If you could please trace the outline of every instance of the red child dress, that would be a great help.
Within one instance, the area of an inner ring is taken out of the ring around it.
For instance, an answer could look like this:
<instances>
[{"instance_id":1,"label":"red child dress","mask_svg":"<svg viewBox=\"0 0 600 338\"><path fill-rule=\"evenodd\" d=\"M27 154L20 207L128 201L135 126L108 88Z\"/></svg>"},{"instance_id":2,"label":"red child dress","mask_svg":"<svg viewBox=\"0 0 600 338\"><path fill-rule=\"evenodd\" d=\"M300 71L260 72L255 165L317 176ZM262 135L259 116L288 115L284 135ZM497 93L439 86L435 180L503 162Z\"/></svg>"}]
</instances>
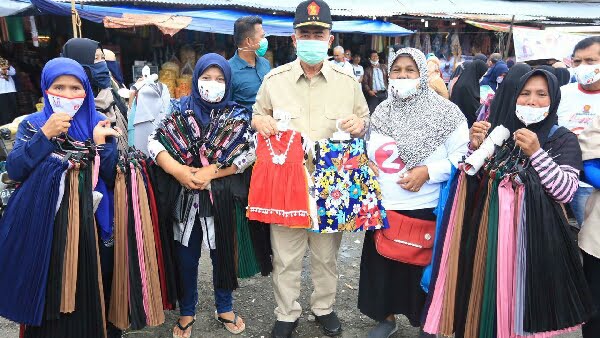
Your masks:
<instances>
[{"instance_id":1,"label":"red child dress","mask_svg":"<svg viewBox=\"0 0 600 338\"><path fill-rule=\"evenodd\" d=\"M257 137L256 154L256 159L250 183L247 214L249 219L266 223L275 224L292 228L307 228L311 226L309 210L309 202L308 179L304 165L305 157L301 133L291 130L287 130L277 135L267 138Z\"/></svg>"}]
</instances>

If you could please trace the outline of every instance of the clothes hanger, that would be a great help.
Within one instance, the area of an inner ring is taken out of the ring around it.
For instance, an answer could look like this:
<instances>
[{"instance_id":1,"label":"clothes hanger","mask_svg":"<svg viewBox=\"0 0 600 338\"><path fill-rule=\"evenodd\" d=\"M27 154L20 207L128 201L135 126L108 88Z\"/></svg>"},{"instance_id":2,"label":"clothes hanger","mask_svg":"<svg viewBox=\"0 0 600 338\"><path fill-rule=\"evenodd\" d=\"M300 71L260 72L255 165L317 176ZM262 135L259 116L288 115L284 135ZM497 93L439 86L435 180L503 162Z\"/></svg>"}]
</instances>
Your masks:
<instances>
[{"instance_id":1,"label":"clothes hanger","mask_svg":"<svg viewBox=\"0 0 600 338\"><path fill-rule=\"evenodd\" d=\"M331 138L331 140L338 141L346 141L351 139L351 135L348 132L341 130L340 126L341 122L341 120L337 120L336 123L336 127L337 131L333 133L333 135Z\"/></svg>"}]
</instances>

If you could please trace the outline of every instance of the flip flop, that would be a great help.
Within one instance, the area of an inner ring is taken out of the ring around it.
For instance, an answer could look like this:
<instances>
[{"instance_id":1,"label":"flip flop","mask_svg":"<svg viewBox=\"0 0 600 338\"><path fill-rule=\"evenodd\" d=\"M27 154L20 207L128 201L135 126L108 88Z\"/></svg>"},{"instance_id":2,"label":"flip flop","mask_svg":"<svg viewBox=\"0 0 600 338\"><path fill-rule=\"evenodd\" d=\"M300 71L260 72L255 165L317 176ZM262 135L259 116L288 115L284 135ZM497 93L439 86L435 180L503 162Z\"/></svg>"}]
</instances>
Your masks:
<instances>
[{"instance_id":1,"label":"flip flop","mask_svg":"<svg viewBox=\"0 0 600 338\"><path fill-rule=\"evenodd\" d=\"M194 318L192 321L185 326L182 326L179 320L179 318L176 323L176 327L180 329L180 330L184 332L184 335L175 335L177 334L173 333L173 338L187 338L191 337L191 328L194 323L195 323L196 319ZM190 329L190 334L189 336L185 336L185 332L189 329Z\"/></svg>"},{"instance_id":2,"label":"flip flop","mask_svg":"<svg viewBox=\"0 0 600 338\"><path fill-rule=\"evenodd\" d=\"M226 319L223 318L218 315L217 311L215 311L215 319L221 323L225 329L231 333L236 335L241 333L246 330L245 329L245 323L243 323L242 327L236 330L231 328L227 325L225 324L233 324L237 326L238 316L235 312L234 315L234 321Z\"/></svg>"}]
</instances>

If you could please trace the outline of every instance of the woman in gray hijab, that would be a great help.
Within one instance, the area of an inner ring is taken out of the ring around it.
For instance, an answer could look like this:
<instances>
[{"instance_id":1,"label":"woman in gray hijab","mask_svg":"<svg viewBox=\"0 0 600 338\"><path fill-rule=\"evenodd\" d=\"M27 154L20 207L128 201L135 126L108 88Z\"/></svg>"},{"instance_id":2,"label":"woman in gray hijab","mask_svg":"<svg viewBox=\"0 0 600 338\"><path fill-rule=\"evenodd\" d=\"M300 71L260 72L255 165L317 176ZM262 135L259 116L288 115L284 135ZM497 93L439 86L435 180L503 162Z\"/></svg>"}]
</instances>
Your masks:
<instances>
[{"instance_id":1,"label":"woman in gray hijab","mask_svg":"<svg viewBox=\"0 0 600 338\"><path fill-rule=\"evenodd\" d=\"M435 233L435 215L432 211L437 207L442 183L450 178L452 170L467 152L469 133L466 119L456 105L440 96L429 88L427 67L424 53L414 48L399 49L389 64L389 97L377 107L372 116L370 129L367 134L367 150L380 184L390 229L369 231L365 235L361 262L358 307L362 313L380 323L369 332L368 338L388 337L397 330L395 315L400 314L407 316L412 326L421 327L420 319L427 293L422 289L421 280L425 266L430 263ZM415 238L410 233L422 234Z\"/></svg>"}]
</instances>

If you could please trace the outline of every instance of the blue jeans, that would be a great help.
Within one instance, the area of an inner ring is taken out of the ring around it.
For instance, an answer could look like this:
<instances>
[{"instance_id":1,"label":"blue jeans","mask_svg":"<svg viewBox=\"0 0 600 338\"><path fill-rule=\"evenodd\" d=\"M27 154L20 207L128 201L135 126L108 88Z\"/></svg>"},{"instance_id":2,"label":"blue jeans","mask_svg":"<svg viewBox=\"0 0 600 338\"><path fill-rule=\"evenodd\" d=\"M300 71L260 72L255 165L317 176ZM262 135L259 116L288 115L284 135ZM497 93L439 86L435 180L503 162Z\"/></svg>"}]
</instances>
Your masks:
<instances>
[{"instance_id":1,"label":"blue jeans","mask_svg":"<svg viewBox=\"0 0 600 338\"><path fill-rule=\"evenodd\" d=\"M179 267L179 273L182 289L179 299L180 316L194 316L196 312L196 306L198 302L198 291L197 284L199 265L199 260L201 255L202 241L202 228L196 220L188 243L188 247L183 246L180 242L176 242L176 250L177 260ZM216 310L219 314L229 312L233 310L233 301L232 290L218 289L214 288L214 293ZM214 270L216 265L219 263L216 254L216 250L210 250L210 256ZM215 276L213 272L213 286L215 283Z\"/></svg>"},{"instance_id":2,"label":"blue jeans","mask_svg":"<svg viewBox=\"0 0 600 338\"><path fill-rule=\"evenodd\" d=\"M579 229L581 229L584 219L586 203L589 197L594 189L591 187L579 187L570 205L570 206L577 221Z\"/></svg>"}]
</instances>

